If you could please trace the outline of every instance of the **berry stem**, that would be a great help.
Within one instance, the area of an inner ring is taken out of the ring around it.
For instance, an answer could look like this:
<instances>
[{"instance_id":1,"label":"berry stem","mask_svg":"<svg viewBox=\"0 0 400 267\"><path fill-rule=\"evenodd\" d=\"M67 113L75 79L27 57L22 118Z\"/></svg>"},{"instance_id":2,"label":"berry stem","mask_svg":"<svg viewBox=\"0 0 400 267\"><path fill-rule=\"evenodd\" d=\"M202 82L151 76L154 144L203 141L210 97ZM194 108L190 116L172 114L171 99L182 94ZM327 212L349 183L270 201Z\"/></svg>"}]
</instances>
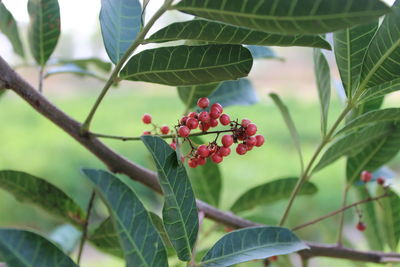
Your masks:
<instances>
[{"instance_id":1,"label":"berry stem","mask_svg":"<svg viewBox=\"0 0 400 267\"><path fill-rule=\"evenodd\" d=\"M385 194L376 197L372 197L359 201L343 207L337 210L332 212L313 220L303 224L297 226L291 229L294 231L301 229L319 222L323 220L333 216L337 214L341 213L351 208L356 207L361 204L367 203L369 202L376 201L382 198L387 197L390 195L387 193L383 193Z\"/></svg>"},{"instance_id":2,"label":"berry stem","mask_svg":"<svg viewBox=\"0 0 400 267\"><path fill-rule=\"evenodd\" d=\"M279 226L284 225L289 214L294 201L304 183L311 177L311 170L316 160L325 146L330 142L337 128L351 110L352 110L353 106L350 101L346 106L327 134L322 140L320 144L317 148L312 157L305 170L300 177L294 189L291 194L288 204L281 219Z\"/></svg>"},{"instance_id":3,"label":"berry stem","mask_svg":"<svg viewBox=\"0 0 400 267\"><path fill-rule=\"evenodd\" d=\"M80 130L81 134L85 134L89 131L91 122L98 108L106 94L110 88L118 79L118 75L125 63L131 55L143 42L147 34L152 27L159 18L167 11L171 4L172 4L173 0L165 0L163 5L157 11L145 26L141 30L138 34L135 40L119 61L115 67L109 78L103 88L95 103L91 109L86 119L82 125Z\"/></svg>"}]
</instances>

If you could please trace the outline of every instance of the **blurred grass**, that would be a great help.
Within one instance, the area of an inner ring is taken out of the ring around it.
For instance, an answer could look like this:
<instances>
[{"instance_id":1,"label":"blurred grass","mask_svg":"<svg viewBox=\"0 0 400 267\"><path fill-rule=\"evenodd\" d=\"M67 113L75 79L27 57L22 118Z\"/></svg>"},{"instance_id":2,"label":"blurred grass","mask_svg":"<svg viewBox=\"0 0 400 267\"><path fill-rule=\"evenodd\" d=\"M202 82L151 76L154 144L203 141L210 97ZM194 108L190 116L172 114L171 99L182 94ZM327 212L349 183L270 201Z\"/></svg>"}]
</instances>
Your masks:
<instances>
[{"instance_id":1,"label":"blurred grass","mask_svg":"<svg viewBox=\"0 0 400 267\"><path fill-rule=\"evenodd\" d=\"M1 142L0 157L0 169L10 169L28 172L46 179L64 190L84 207L90 193L89 185L79 171L81 167L98 168L105 168L99 161L62 131L37 113L12 93L8 93L0 102L0 138ZM249 107L230 107L225 110L233 118L249 118L257 124L260 132L266 136L268 142L261 148L257 148L244 156L239 156L234 153L220 165L223 175L223 188L221 208L227 209L239 195L254 186L278 178L297 175L300 171L297 155L285 126L277 109L264 94L259 104ZM173 125L181 114L184 108L177 97L175 90L161 89L149 90L124 86L119 90L112 90L95 116L92 130L96 132L129 136L138 136L147 128L140 121L142 113L151 113L155 123ZM301 198L295 203L288 225L293 226L310 220L337 209L340 205L344 178L344 161L339 161L330 167L316 174L312 181L319 187L319 193L313 197ZM27 227L47 233L60 222L31 206L19 203L8 193L0 191L0 226ZM299 131L305 159L309 159L318 143L320 130L319 121L319 106L316 102L284 97L282 98L289 107ZM52 91L49 98L68 114L79 121L83 120L95 98L92 93L74 94L57 94ZM308 240L323 242L336 242L338 216L298 232L300 236ZM126 142L111 140L103 141L131 160L147 167L152 167L144 146L139 142ZM281 216L286 203L280 203L272 207L260 208L247 214L251 218L259 217L263 223L275 224ZM121 262L112 258L102 256L102 261L85 260L83 266L107 266L124 266ZM332 104L330 118L335 118L340 111L340 104L335 99ZM152 195L140 186L139 190L151 203ZM338 263L335 259L317 262L329 264ZM348 218L351 227L355 220L350 211ZM358 235L356 239L364 247L362 238ZM347 264L340 260L340 266L355 266Z\"/></svg>"}]
</instances>

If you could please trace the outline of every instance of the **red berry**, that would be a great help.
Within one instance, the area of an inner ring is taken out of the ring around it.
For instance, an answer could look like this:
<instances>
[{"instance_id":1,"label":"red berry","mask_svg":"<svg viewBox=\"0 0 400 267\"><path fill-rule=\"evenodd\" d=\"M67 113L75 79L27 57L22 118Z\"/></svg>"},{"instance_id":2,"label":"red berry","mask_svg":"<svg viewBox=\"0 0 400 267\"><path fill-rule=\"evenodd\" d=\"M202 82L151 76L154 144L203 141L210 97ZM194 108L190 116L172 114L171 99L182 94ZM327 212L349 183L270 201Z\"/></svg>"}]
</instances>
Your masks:
<instances>
[{"instance_id":1,"label":"red berry","mask_svg":"<svg viewBox=\"0 0 400 267\"><path fill-rule=\"evenodd\" d=\"M201 112L198 116L199 121L200 121L204 123L209 123L210 121L210 114L206 111Z\"/></svg>"},{"instance_id":2,"label":"red berry","mask_svg":"<svg viewBox=\"0 0 400 267\"><path fill-rule=\"evenodd\" d=\"M209 123L211 127L215 127L218 126L218 120L217 119L213 119L211 118Z\"/></svg>"},{"instance_id":3,"label":"red berry","mask_svg":"<svg viewBox=\"0 0 400 267\"><path fill-rule=\"evenodd\" d=\"M252 150L254 146L245 145L247 146L247 151L251 151Z\"/></svg>"},{"instance_id":4,"label":"red berry","mask_svg":"<svg viewBox=\"0 0 400 267\"><path fill-rule=\"evenodd\" d=\"M268 258L269 261L274 262L278 260L278 256L272 256Z\"/></svg>"},{"instance_id":5,"label":"red berry","mask_svg":"<svg viewBox=\"0 0 400 267\"><path fill-rule=\"evenodd\" d=\"M185 161L185 157L183 156L180 157L182 163L186 162Z\"/></svg>"},{"instance_id":6,"label":"red berry","mask_svg":"<svg viewBox=\"0 0 400 267\"><path fill-rule=\"evenodd\" d=\"M170 144L170 147L174 150L176 150L176 143L174 142Z\"/></svg>"},{"instance_id":7,"label":"red berry","mask_svg":"<svg viewBox=\"0 0 400 267\"><path fill-rule=\"evenodd\" d=\"M182 137L187 137L190 133L190 129L186 126L180 126L178 130L178 134Z\"/></svg>"},{"instance_id":8,"label":"red berry","mask_svg":"<svg viewBox=\"0 0 400 267\"><path fill-rule=\"evenodd\" d=\"M218 164L219 163L223 161L223 157L221 157L218 153L214 153L211 157L211 158L213 162Z\"/></svg>"},{"instance_id":9,"label":"red berry","mask_svg":"<svg viewBox=\"0 0 400 267\"><path fill-rule=\"evenodd\" d=\"M246 135L251 136L255 135L257 131L257 126L255 125L257 124L252 123L248 124L248 125L245 132L246 132Z\"/></svg>"},{"instance_id":10,"label":"red berry","mask_svg":"<svg viewBox=\"0 0 400 267\"><path fill-rule=\"evenodd\" d=\"M143 115L142 118L143 123L148 124L150 124L152 122L152 118L151 115L146 113L146 114Z\"/></svg>"},{"instance_id":11,"label":"red berry","mask_svg":"<svg viewBox=\"0 0 400 267\"><path fill-rule=\"evenodd\" d=\"M204 97L200 98L199 98L197 103L198 107L199 107L203 109L207 108L208 107L210 102L208 98Z\"/></svg>"},{"instance_id":12,"label":"red berry","mask_svg":"<svg viewBox=\"0 0 400 267\"><path fill-rule=\"evenodd\" d=\"M377 180L376 180L379 185L383 186L385 183L385 178L381 177L378 177Z\"/></svg>"},{"instance_id":13,"label":"red berry","mask_svg":"<svg viewBox=\"0 0 400 267\"><path fill-rule=\"evenodd\" d=\"M142 135L151 135L151 132L149 131L144 131Z\"/></svg>"},{"instance_id":14,"label":"red berry","mask_svg":"<svg viewBox=\"0 0 400 267\"><path fill-rule=\"evenodd\" d=\"M186 126L190 129L196 129L198 127L199 123L197 119L193 118L188 118L186 122Z\"/></svg>"},{"instance_id":15,"label":"red berry","mask_svg":"<svg viewBox=\"0 0 400 267\"><path fill-rule=\"evenodd\" d=\"M188 115L188 117L193 118L197 118L197 113L195 112L190 112Z\"/></svg>"},{"instance_id":16,"label":"red berry","mask_svg":"<svg viewBox=\"0 0 400 267\"><path fill-rule=\"evenodd\" d=\"M188 161L188 163L189 167L194 168L196 168L198 164L197 159L195 158L190 158Z\"/></svg>"},{"instance_id":17,"label":"red berry","mask_svg":"<svg viewBox=\"0 0 400 267\"><path fill-rule=\"evenodd\" d=\"M247 146L244 144L238 144L238 147L237 145L236 150L237 154L242 155L246 154L247 150Z\"/></svg>"},{"instance_id":18,"label":"red berry","mask_svg":"<svg viewBox=\"0 0 400 267\"><path fill-rule=\"evenodd\" d=\"M246 144L246 145L252 147L256 145L257 141L256 137L252 136L248 138L247 137Z\"/></svg>"},{"instance_id":19,"label":"red berry","mask_svg":"<svg viewBox=\"0 0 400 267\"><path fill-rule=\"evenodd\" d=\"M219 110L221 114L223 112L223 108L222 105L221 105L218 103L214 103L211 107L210 111L211 109L211 111L215 110Z\"/></svg>"},{"instance_id":20,"label":"red berry","mask_svg":"<svg viewBox=\"0 0 400 267\"><path fill-rule=\"evenodd\" d=\"M161 127L160 130L162 134L168 134L170 130L168 126L165 125Z\"/></svg>"},{"instance_id":21,"label":"red berry","mask_svg":"<svg viewBox=\"0 0 400 267\"><path fill-rule=\"evenodd\" d=\"M264 136L260 135L256 135L258 136L255 136L256 140L256 142L255 146L259 147L263 145L265 141Z\"/></svg>"},{"instance_id":22,"label":"red berry","mask_svg":"<svg viewBox=\"0 0 400 267\"><path fill-rule=\"evenodd\" d=\"M230 155L231 151L232 150L228 147L220 147L218 151L218 153L221 157L225 157Z\"/></svg>"},{"instance_id":23,"label":"red berry","mask_svg":"<svg viewBox=\"0 0 400 267\"><path fill-rule=\"evenodd\" d=\"M366 230L366 225L362 222L358 222L358 224L356 226L357 230L361 231L362 232Z\"/></svg>"},{"instance_id":24,"label":"red berry","mask_svg":"<svg viewBox=\"0 0 400 267\"><path fill-rule=\"evenodd\" d=\"M230 135L224 135L221 140L222 143L224 147L230 147L233 143L233 137Z\"/></svg>"},{"instance_id":25,"label":"red berry","mask_svg":"<svg viewBox=\"0 0 400 267\"><path fill-rule=\"evenodd\" d=\"M181 125L185 125L189 117L185 116L180 119L180 123Z\"/></svg>"},{"instance_id":26,"label":"red berry","mask_svg":"<svg viewBox=\"0 0 400 267\"><path fill-rule=\"evenodd\" d=\"M248 119L242 119L241 125L244 127L246 127L252 122Z\"/></svg>"},{"instance_id":27,"label":"red berry","mask_svg":"<svg viewBox=\"0 0 400 267\"><path fill-rule=\"evenodd\" d=\"M202 130L204 132L208 131L210 127L210 124L206 123L202 123L204 122L200 123L200 127L199 125L200 130Z\"/></svg>"},{"instance_id":28,"label":"red berry","mask_svg":"<svg viewBox=\"0 0 400 267\"><path fill-rule=\"evenodd\" d=\"M210 113L210 117L214 119L218 119L221 115L222 113L223 112L218 109L213 109L215 110L211 110Z\"/></svg>"},{"instance_id":29,"label":"red berry","mask_svg":"<svg viewBox=\"0 0 400 267\"><path fill-rule=\"evenodd\" d=\"M372 177L372 173L368 171L363 171L361 174L360 178L362 182L363 181L365 183L369 182L370 180L371 182Z\"/></svg>"},{"instance_id":30,"label":"red berry","mask_svg":"<svg viewBox=\"0 0 400 267\"><path fill-rule=\"evenodd\" d=\"M222 114L219 119L222 125L227 126L225 125L229 125L230 121L230 119L229 115L225 114Z\"/></svg>"},{"instance_id":31,"label":"red berry","mask_svg":"<svg viewBox=\"0 0 400 267\"><path fill-rule=\"evenodd\" d=\"M209 156L210 152L207 146L205 145L201 145L197 148L197 152L199 156L205 158Z\"/></svg>"},{"instance_id":32,"label":"red berry","mask_svg":"<svg viewBox=\"0 0 400 267\"><path fill-rule=\"evenodd\" d=\"M205 165L207 161L206 158L202 157L200 157L197 159L197 163L200 167L201 166Z\"/></svg>"}]
</instances>

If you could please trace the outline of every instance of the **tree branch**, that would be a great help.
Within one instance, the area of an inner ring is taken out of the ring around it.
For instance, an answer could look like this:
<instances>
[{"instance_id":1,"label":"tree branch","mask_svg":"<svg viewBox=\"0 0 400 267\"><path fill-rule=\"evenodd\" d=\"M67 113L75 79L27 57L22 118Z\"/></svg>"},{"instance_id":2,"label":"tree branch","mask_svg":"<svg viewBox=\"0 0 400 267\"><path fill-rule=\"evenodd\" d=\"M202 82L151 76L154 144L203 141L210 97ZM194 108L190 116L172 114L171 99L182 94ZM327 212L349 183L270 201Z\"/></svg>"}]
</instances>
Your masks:
<instances>
[{"instance_id":1,"label":"tree branch","mask_svg":"<svg viewBox=\"0 0 400 267\"><path fill-rule=\"evenodd\" d=\"M0 57L0 83L2 82L6 88L11 89L41 114L63 130L83 146L105 164L111 172L124 174L136 181L140 182L159 193L162 192L157 179L156 173L138 165L121 156L98 140L95 136L88 134L84 136L80 135L80 128L81 124L74 120L51 103L20 76ZM400 262L400 254L394 253L386 253L371 251L365 252L333 245L306 242L310 249L300 252L304 257L330 257L361 261L381 263L386 262ZM260 224L241 218L229 212L222 211L200 200L196 200L197 206L204 213L206 217L217 222L233 228L242 228L255 226L259 226Z\"/></svg>"}]
</instances>

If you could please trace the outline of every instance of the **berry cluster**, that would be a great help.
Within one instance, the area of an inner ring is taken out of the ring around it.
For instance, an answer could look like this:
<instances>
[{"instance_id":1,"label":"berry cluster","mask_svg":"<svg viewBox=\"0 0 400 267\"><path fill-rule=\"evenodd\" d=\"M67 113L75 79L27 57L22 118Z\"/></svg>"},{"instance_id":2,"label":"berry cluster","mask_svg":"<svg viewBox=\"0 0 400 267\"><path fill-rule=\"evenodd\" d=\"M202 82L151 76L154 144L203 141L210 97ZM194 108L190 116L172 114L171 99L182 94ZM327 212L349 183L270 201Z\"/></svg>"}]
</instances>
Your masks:
<instances>
[{"instance_id":1,"label":"berry cluster","mask_svg":"<svg viewBox=\"0 0 400 267\"><path fill-rule=\"evenodd\" d=\"M219 103L215 103L210 106L210 100L205 97L198 99L197 106L201 109L196 112L191 112L181 118L175 127L177 135L182 138L190 144L191 150L183 159L188 157L188 164L192 169L205 164L208 158L215 163L221 163L223 159L231 154L231 147L234 143L237 144L235 149L237 154L244 155L255 147L259 147L263 145L266 139L261 135L256 135L257 131L257 126L248 119L243 119L239 124L238 120L233 121L228 114L223 113L223 108ZM215 140L207 144L196 145L191 141L190 136L191 132L198 129L204 134L216 133ZM153 131L145 131L143 135L154 134L161 134L165 135L171 132L169 127L165 125L160 127L152 123L152 117L148 114L144 114L142 118L143 123L153 125ZM209 129L217 127L219 124L229 128L224 130L209 132ZM177 146L175 137L170 145L175 151ZM219 145L218 140L221 133L229 133L222 136Z\"/></svg>"}]
</instances>

